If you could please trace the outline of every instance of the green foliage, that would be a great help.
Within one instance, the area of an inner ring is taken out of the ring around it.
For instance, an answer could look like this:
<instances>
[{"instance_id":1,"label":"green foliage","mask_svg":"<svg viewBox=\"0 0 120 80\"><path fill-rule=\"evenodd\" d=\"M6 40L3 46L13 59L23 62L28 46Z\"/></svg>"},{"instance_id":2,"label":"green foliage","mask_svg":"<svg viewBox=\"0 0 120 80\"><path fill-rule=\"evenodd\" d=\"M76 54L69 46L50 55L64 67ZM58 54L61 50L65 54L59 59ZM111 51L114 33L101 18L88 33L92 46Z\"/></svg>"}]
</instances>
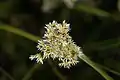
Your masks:
<instances>
[{"instance_id":1,"label":"green foliage","mask_svg":"<svg viewBox=\"0 0 120 80\"><path fill-rule=\"evenodd\" d=\"M120 35L119 28L120 24L119 3L120 1L110 0L109 2L105 0L70 0L43 0L2 0L4 1L0 1L0 80L50 80L48 79L57 80L92 80L102 80L104 76L107 80L112 80L111 77L115 80L119 80L120 76L120 58L119 60L120 54L120 48L119 50L120 41L119 37ZM36 42L41 38L38 36L42 36L43 32L44 32L43 28L46 23L53 21L53 20L60 21L60 22L64 20L65 20L71 24L71 30L70 34L73 38L77 45L82 46L82 47L84 54L88 56L81 57L80 63L70 69L69 70L57 67L56 63L58 63L57 59L54 61L48 60L44 65L36 64L34 61L32 62L28 59L31 54L36 54ZM92 67L91 69L88 65L86 66L83 62L82 64L82 60L91 66ZM98 72L103 76L99 76ZM90 61L92 60L93 62Z\"/></svg>"},{"instance_id":2,"label":"green foliage","mask_svg":"<svg viewBox=\"0 0 120 80\"><path fill-rule=\"evenodd\" d=\"M103 10L99 9L95 7L93 7L86 5L83 4L79 4L75 7L78 11L82 11L86 13L92 14L97 16L106 17L110 17L111 15L111 14Z\"/></svg>"}]
</instances>

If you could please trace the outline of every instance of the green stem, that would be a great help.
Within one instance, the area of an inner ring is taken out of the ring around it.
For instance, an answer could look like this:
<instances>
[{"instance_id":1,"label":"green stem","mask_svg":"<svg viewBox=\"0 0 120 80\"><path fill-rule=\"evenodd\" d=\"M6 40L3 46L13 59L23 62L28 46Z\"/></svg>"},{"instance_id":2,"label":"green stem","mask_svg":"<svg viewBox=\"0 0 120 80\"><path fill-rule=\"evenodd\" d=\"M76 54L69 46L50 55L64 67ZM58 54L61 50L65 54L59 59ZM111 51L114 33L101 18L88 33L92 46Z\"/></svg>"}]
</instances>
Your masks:
<instances>
[{"instance_id":1,"label":"green stem","mask_svg":"<svg viewBox=\"0 0 120 80\"><path fill-rule=\"evenodd\" d=\"M115 80L111 77L104 71L100 68L99 67L99 66L95 64L97 63L95 63L89 59L86 55L82 54L78 57L81 59L90 66L94 69L102 76L107 80Z\"/></svg>"},{"instance_id":2,"label":"green stem","mask_svg":"<svg viewBox=\"0 0 120 80\"><path fill-rule=\"evenodd\" d=\"M35 71L40 67L40 64L35 64L26 74L22 79L23 80L30 80L30 79Z\"/></svg>"},{"instance_id":3,"label":"green stem","mask_svg":"<svg viewBox=\"0 0 120 80\"><path fill-rule=\"evenodd\" d=\"M40 37L30 34L24 31L17 28L11 27L7 25L0 25L0 30L3 30L14 33L15 34L26 38L35 42L36 42L41 39L40 38Z\"/></svg>"},{"instance_id":4,"label":"green stem","mask_svg":"<svg viewBox=\"0 0 120 80\"><path fill-rule=\"evenodd\" d=\"M11 80L16 80L8 73L1 67L0 66L0 71L5 75Z\"/></svg>"},{"instance_id":5,"label":"green stem","mask_svg":"<svg viewBox=\"0 0 120 80\"><path fill-rule=\"evenodd\" d=\"M58 77L62 80L66 80L66 77L61 74L59 73L61 72L58 72L57 68L54 66L51 60L48 60L48 62L52 68L52 69Z\"/></svg>"},{"instance_id":6,"label":"green stem","mask_svg":"<svg viewBox=\"0 0 120 80\"><path fill-rule=\"evenodd\" d=\"M105 66L99 65L101 64L96 63L96 65L97 65L101 68L110 72L119 76L120 76L120 73L107 67Z\"/></svg>"},{"instance_id":7,"label":"green stem","mask_svg":"<svg viewBox=\"0 0 120 80\"><path fill-rule=\"evenodd\" d=\"M3 30L14 33L15 34L26 38L35 42L36 42L41 39L40 38L40 37L33 35L24 31L17 28L12 27L7 25L0 25L0 30ZM27 71L29 72L24 76L22 80L29 80L29 79L32 75L35 70L38 69L39 64L37 64L33 66L30 70L31 71ZM53 71L61 80L65 80L63 75L59 72L55 66L54 65ZM49 64L53 67L52 61L51 64L49 61Z\"/></svg>"},{"instance_id":8,"label":"green stem","mask_svg":"<svg viewBox=\"0 0 120 80\"><path fill-rule=\"evenodd\" d=\"M26 38L35 42L37 42L37 40L41 39L37 36L35 36L31 34L17 28L12 27L7 25L0 25L0 30L4 30L10 32L11 32L20 36L22 36ZM106 72L105 72L101 69L100 69L98 65L97 65L93 62L86 56L84 54L81 56L79 56L80 58L81 59L92 67L98 72L107 80L114 80L109 76L108 76ZM61 74L60 73L56 68L53 68L54 73L55 73L60 79L65 80L59 77L62 77L60 76L65 77ZM33 76L31 75L33 72L36 68L34 70L34 66L32 71L31 69L30 72L31 74L29 74L25 75L23 79L21 80L25 80L29 79L30 76ZM111 69L107 69L103 67L99 66L102 68L106 70L110 71ZM113 70L112 71L112 73L115 73ZM52 67L53 63L52 65L49 63ZM15 80L13 79L11 78L11 80Z\"/></svg>"}]
</instances>

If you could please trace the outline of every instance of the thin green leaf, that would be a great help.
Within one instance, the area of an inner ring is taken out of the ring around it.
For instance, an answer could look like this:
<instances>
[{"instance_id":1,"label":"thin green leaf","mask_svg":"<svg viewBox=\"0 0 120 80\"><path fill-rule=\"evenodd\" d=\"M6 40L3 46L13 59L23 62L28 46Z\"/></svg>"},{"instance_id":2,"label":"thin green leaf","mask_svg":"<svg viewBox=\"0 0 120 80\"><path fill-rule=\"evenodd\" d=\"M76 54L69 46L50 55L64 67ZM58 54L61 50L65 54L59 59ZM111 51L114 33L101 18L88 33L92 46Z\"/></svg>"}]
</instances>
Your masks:
<instances>
[{"instance_id":1,"label":"thin green leaf","mask_svg":"<svg viewBox=\"0 0 120 80\"><path fill-rule=\"evenodd\" d=\"M120 76L120 73L116 71L112 70L109 68L101 65L97 63L95 64L97 65L103 69L115 74L119 76Z\"/></svg>"},{"instance_id":2,"label":"thin green leaf","mask_svg":"<svg viewBox=\"0 0 120 80\"><path fill-rule=\"evenodd\" d=\"M0 68L0 72L1 72L11 80L16 80L8 73L1 67Z\"/></svg>"},{"instance_id":3,"label":"thin green leaf","mask_svg":"<svg viewBox=\"0 0 120 80\"><path fill-rule=\"evenodd\" d=\"M40 38L31 34L16 28L5 25L5 27L3 24L1 27L0 25L0 29L3 30L10 32L11 32L20 36L22 36L26 38L35 42L40 39ZM102 75L106 78L109 78L106 80L112 80L114 79L110 79L112 78L110 77L106 74L107 73L102 70L103 69L97 68L100 66L98 66L88 58L86 57L88 56L84 56L80 57L80 58L91 66ZM114 71L113 70L104 68L104 69L114 73ZM24 77L23 80L25 79ZM57 72L58 72L58 71L57 70Z\"/></svg>"},{"instance_id":4,"label":"thin green leaf","mask_svg":"<svg viewBox=\"0 0 120 80\"><path fill-rule=\"evenodd\" d=\"M7 25L0 25L0 30L3 30L14 33L15 34L26 38L35 42L36 42L41 39L39 37L26 32L17 28L12 27ZM22 80L29 80L29 79L32 75L32 74L38 67L38 65L34 65L29 71L23 78ZM54 67L53 71L61 80L65 80L63 75L55 68ZM51 66L50 62L49 63Z\"/></svg>"},{"instance_id":5,"label":"thin green leaf","mask_svg":"<svg viewBox=\"0 0 120 80\"><path fill-rule=\"evenodd\" d=\"M102 41L97 42L93 42L85 44L84 47L87 51L95 50L99 50L98 51L112 48L119 47L120 43L120 38L116 38L114 39L110 39Z\"/></svg>"},{"instance_id":6,"label":"thin green leaf","mask_svg":"<svg viewBox=\"0 0 120 80\"><path fill-rule=\"evenodd\" d=\"M107 12L97 8L90 6L82 4L78 4L75 8L76 9L79 11L81 11L92 14L99 16L108 17L112 16L111 15L111 14Z\"/></svg>"},{"instance_id":7,"label":"thin green leaf","mask_svg":"<svg viewBox=\"0 0 120 80\"><path fill-rule=\"evenodd\" d=\"M111 77L104 71L97 65L95 64L97 63L95 63L89 59L86 55L84 55L84 54L78 57L82 60L94 69L102 76L107 80L115 80Z\"/></svg>"},{"instance_id":8,"label":"thin green leaf","mask_svg":"<svg viewBox=\"0 0 120 80\"><path fill-rule=\"evenodd\" d=\"M35 64L26 74L22 79L23 80L29 80L32 76L35 71L40 67L40 64Z\"/></svg>"},{"instance_id":9,"label":"thin green leaf","mask_svg":"<svg viewBox=\"0 0 120 80\"><path fill-rule=\"evenodd\" d=\"M10 26L6 25L0 25L0 29L3 30L7 30L5 31L11 32L20 36L22 36L30 40L37 42L40 38L34 35L28 33L24 31Z\"/></svg>"}]
</instances>

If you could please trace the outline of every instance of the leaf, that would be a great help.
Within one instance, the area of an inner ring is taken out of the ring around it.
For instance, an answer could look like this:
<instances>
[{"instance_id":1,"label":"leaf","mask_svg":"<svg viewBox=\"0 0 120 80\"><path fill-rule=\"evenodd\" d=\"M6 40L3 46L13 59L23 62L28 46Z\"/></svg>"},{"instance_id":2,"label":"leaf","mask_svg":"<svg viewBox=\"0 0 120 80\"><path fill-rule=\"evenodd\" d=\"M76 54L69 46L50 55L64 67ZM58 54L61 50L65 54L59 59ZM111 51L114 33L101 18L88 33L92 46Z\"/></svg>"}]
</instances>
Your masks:
<instances>
[{"instance_id":1,"label":"leaf","mask_svg":"<svg viewBox=\"0 0 120 80\"><path fill-rule=\"evenodd\" d=\"M76 10L85 12L91 14L98 16L109 17L111 16L111 14L103 10L90 6L82 4L80 4L75 7Z\"/></svg>"},{"instance_id":2,"label":"leaf","mask_svg":"<svg viewBox=\"0 0 120 80\"><path fill-rule=\"evenodd\" d=\"M26 38L35 42L36 42L41 39L37 36L31 34L19 29L6 25L0 25L0 30L3 30L14 33L15 34ZM39 65L39 63L37 66L37 64L33 66L28 73L24 76L22 80L29 80L29 79L32 75L32 73L36 70ZM51 67L53 68L53 72L62 80L65 80L63 75L54 67L55 68ZM52 65L50 62L48 63L51 65Z\"/></svg>"},{"instance_id":3,"label":"leaf","mask_svg":"<svg viewBox=\"0 0 120 80\"><path fill-rule=\"evenodd\" d=\"M7 30L5 31L11 32L20 36L22 36L30 40L37 42L40 38L31 34L28 33L19 29L6 25L0 25L0 29L3 30Z\"/></svg>"},{"instance_id":4,"label":"leaf","mask_svg":"<svg viewBox=\"0 0 120 80\"><path fill-rule=\"evenodd\" d=\"M3 30L10 32L11 32L20 36L22 36L35 42L40 39L40 38L31 34L16 28L6 25L0 25L0 29ZM90 60L87 56L83 54L82 56L79 56L80 58L81 59L89 65L98 72L107 80L113 80L110 76L106 75L108 74L100 68L99 67L97 64ZM27 75L28 76L27 79L30 77L28 73ZM57 69L56 68L54 72L56 73L56 71ZM104 69L108 70L109 69L104 68ZM23 78L23 79L24 80L26 77ZM57 76L59 76L58 73ZM113 70L112 69L112 71L113 71ZM57 71L57 72L58 72L59 71Z\"/></svg>"},{"instance_id":5,"label":"leaf","mask_svg":"<svg viewBox=\"0 0 120 80\"><path fill-rule=\"evenodd\" d=\"M95 64L97 63L95 63L89 59L86 55L83 54L78 57L90 66L95 70L102 76L107 80L115 80L113 78L109 76L106 72L97 65Z\"/></svg>"}]
</instances>

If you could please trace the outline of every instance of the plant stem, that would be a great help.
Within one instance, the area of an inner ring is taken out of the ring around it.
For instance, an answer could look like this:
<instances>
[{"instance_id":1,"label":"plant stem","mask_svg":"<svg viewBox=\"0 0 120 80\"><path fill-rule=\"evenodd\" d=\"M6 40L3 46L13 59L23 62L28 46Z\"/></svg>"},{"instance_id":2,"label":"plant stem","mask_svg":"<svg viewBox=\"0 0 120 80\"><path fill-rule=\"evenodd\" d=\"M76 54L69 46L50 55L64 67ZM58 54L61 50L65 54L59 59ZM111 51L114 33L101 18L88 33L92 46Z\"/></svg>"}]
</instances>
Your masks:
<instances>
[{"instance_id":1,"label":"plant stem","mask_svg":"<svg viewBox=\"0 0 120 80\"><path fill-rule=\"evenodd\" d=\"M35 71L40 67L40 64L35 64L26 74L22 79L23 80L29 80L32 76Z\"/></svg>"},{"instance_id":2,"label":"plant stem","mask_svg":"<svg viewBox=\"0 0 120 80\"><path fill-rule=\"evenodd\" d=\"M98 68L100 67L95 64L97 63L95 63L89 59L86 55L82 54L78 57L81 59L90 66L94 69L102 76L107 80L115 80L111 77L104 71L100 68Z\"/></svg>"},{"instance_id":3,"label":"plant stem","mask_svg":"<svg viewBox=\"0 0 120 80\"><path fill-rule=\"evenodd\" d=\"M0 71L5 75L11 80L16 80L8 73L1 67L0 66Z\"/></svg>"},{"instance_id":4,"label":"plant stem","mask_svg":"<svg viewBox=\"0 0 120 80\"><path fill-rule=\"evenodd\" d=\"M36 42L41 39L40 38L40 37L30 34L20 29L12 27L8 25L0 25L0 30L3 30L14 33L15 34L26 38L35 42Z\"/></svg>"},{"instance_id":5,"label":"plant stem","mask_svg":"<svg viewBox=\"0 0 120 80\"><path fill-rule=\"evenodd\" d=\"M37 40L41 39L39 37L26 32L17 28L12 27L8 25L1 25L0 28L0 30L4 30L10 32L11 32L18 35L26 38L35 42L37 42ZM101 69L103 67L99 66L101 67L100 69L98 65L95 64L97 63L92 62L87 56L83 54L84 55L80 55L79 58L81 59L85 62L92 67L98 72L107 80L114 80L109 76L108 75L108 74ZM58 70L54 68L53 70L56 75L60 78L60 76L64 76L61 74L60 73ZM24 76L23 80L27 80L27 79L29 79ZM109 71L112 69L108 69L104 68L104 69ZM26 76L33 76L31 75L27 74ZM13 79L11 78L11 80L15 80ZM33 69L34 71L36 68L34 70L34 66ZM32 72L30 69L31 73L32 73ZM49 64L52 66L50 63ZM112 72L113 74L113 69ZM10 78L9 75L8 77ZM1 69L0 68L0 70L1 70ZM60 74L60 75L59 76L59 74ZM62 80L63 80L63 79L62 78ZM25 79L25 78L26 78L26 79Z\"/></svg>"},{"instance_id":6,"label":"plant stem","mask_svg":"<svg viewBox=\"0 0 120 80\"><path fill-rule=\"evenodd\" d=\"M51 60L48 60L48 62L52 68L52 69L57 76L62 80L66 80L66 77L61 74L53 64Z\"/></svg>"},{"instance_id":7,"label":"plant stem","mask_svg":"<svg viewBox=\"0 0 120 80\"><path fill-rule=\"evenodd\" d=\"M97 65L101 68L110 72L119 76L120 76L120 73L107 67L99 64L97 62L96 65Z\"/></svg>"}]
</instances>

